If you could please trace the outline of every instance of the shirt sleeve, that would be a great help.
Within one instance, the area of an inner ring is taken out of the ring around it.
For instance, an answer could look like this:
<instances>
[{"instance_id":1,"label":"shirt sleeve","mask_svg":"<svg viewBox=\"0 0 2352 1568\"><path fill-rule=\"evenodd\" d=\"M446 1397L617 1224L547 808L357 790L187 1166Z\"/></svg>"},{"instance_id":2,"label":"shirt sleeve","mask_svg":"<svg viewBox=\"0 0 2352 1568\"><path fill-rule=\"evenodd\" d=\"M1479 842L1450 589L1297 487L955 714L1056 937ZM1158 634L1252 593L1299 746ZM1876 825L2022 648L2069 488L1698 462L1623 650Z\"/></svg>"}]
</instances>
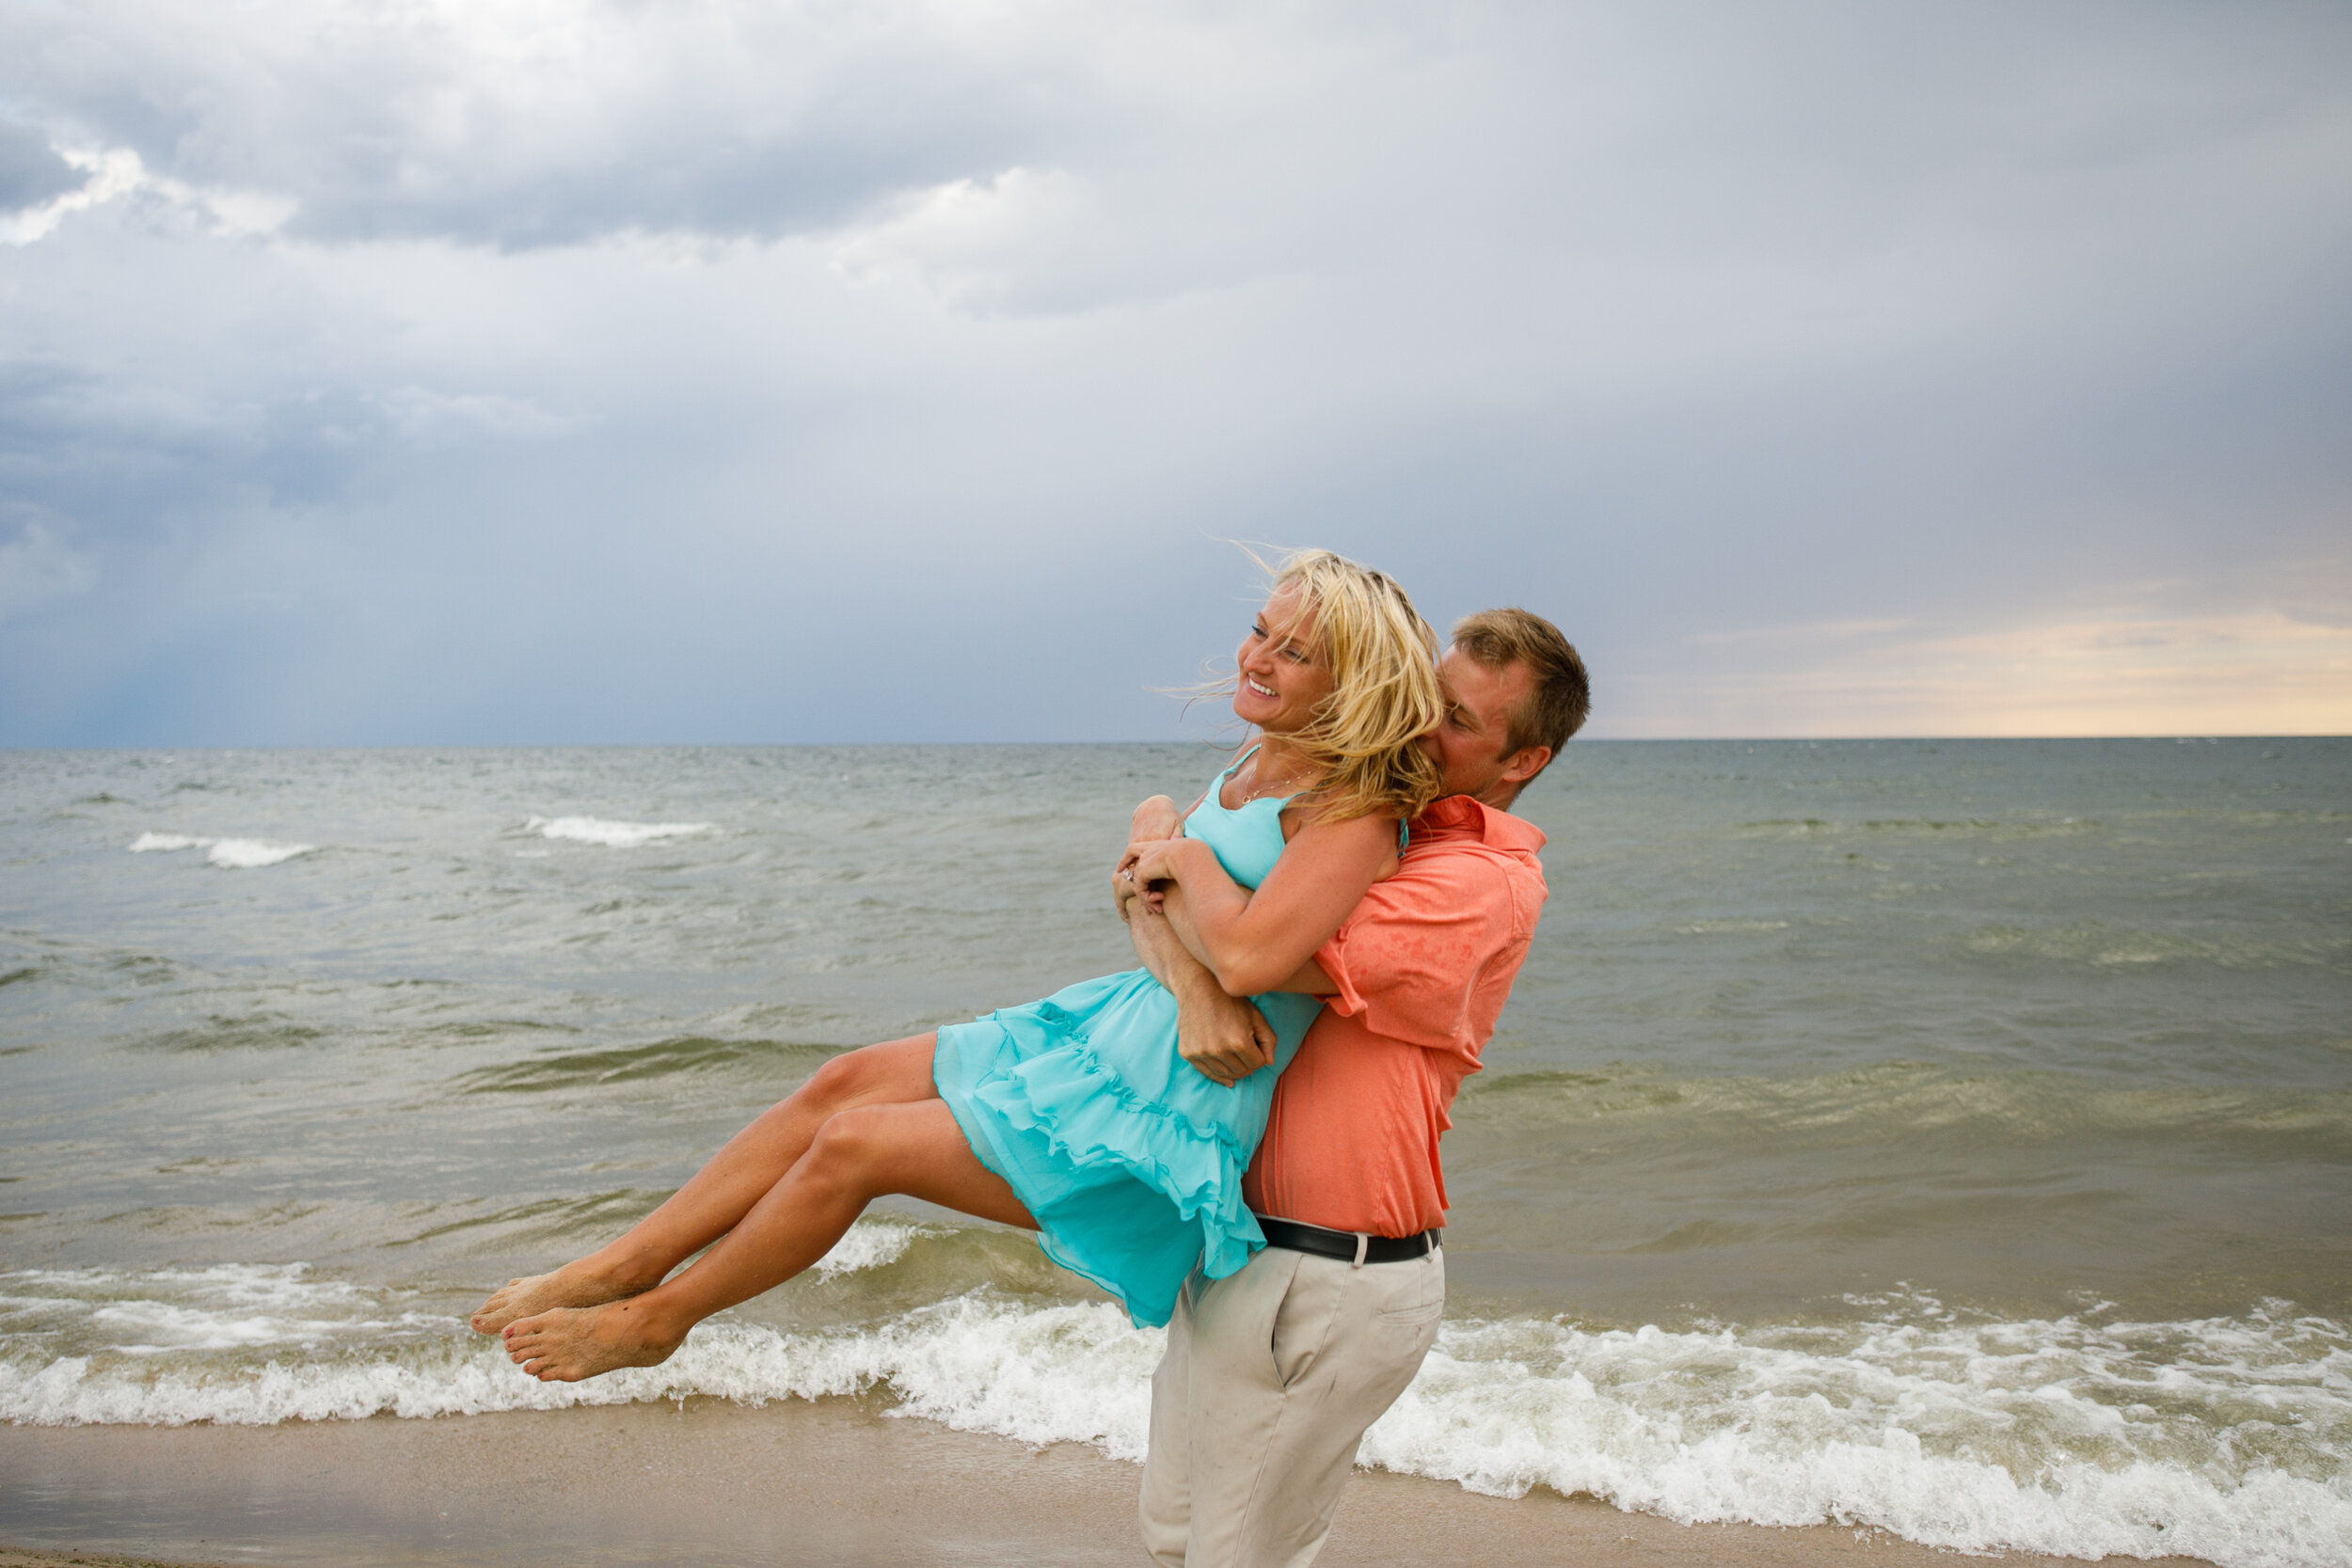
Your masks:
<instances>
[{"instance_id":1,"label":"shirt sleeve","mask_svg":"<svg viewBox=\"0 0 2352 1568\"><path fill-rule=\"evenodd\" d=\"M1420 857L1371 890L1358 909L1315 956L1339 990L1325 1004L1342 1016L1359 1016L1373 1034L1425 1048L1474 1056L1484 1042L1474 1011L1480 980L1491 963L1518 942L1507 874L1477 853L1449 853Z\"/></svg>"}]
</instances>

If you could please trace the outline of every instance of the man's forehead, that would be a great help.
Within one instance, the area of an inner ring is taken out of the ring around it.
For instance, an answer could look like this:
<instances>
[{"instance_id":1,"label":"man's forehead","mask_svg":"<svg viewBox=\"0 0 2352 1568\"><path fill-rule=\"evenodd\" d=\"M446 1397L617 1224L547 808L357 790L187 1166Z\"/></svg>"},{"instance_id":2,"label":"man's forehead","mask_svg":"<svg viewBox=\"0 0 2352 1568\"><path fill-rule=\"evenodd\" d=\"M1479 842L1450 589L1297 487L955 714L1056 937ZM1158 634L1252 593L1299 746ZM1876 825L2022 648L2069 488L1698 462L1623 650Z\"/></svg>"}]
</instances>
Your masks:
<instances>
[{"instance_id":1,"label":"man's forehead","mask_svg":"<svg viewBox=\"0 0 2352 1568\"><path fill-rule=\"evenodd\" d=\"M1517 698L1532 678L1526 665L1515 660L1499 670L1482 663L1457 647L1449 649L1440 663L1439 677L1450 697L1461 702L1508 705Z\"/></svg>"}]
</instances>

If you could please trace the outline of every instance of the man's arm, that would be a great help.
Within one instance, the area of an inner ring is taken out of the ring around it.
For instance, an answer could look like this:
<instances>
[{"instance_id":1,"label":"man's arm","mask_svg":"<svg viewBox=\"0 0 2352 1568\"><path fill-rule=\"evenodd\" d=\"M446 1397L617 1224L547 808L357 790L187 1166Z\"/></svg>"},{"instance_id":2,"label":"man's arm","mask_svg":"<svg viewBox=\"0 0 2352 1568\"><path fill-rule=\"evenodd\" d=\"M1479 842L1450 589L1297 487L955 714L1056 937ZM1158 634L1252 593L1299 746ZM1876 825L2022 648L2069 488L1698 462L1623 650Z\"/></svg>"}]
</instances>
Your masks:
<instances>
[{"instance_id":1,"label":"man's arm","mask_svg":"<svg viewBox=\"0 0 2352 1568\"><path fill-rule=\"evenodd\" d=\"M1539 872L1529 856L1523 871L1495 854L1434 848L1410 858L1398 875L1375 886L1343 927L1282 985L1320 996L1336 1014L1359 1017L1374 1033L1391 1039L1474 1058L1491 1028L1533 933L1534 909L1544 896ZM1181 939L1185 928L1180 906L1170 920Z\"/></svg>"},{"instance_id":2,"label":"man's arm","mask_svg":"<svg viewBox=\"0 0 2352 1568\"><path fill-rule=\"evenodd\" d=\"M1131 896L1121 901L1137 958L1175 997L1178 1004L1178 1053L1211 1081L1229 1085L1272 1062L1277 1043L1272 1028L1252 1003L1226 994L1212 973L1184 947L1166 918Z\"/></svg>"}]
</instances>

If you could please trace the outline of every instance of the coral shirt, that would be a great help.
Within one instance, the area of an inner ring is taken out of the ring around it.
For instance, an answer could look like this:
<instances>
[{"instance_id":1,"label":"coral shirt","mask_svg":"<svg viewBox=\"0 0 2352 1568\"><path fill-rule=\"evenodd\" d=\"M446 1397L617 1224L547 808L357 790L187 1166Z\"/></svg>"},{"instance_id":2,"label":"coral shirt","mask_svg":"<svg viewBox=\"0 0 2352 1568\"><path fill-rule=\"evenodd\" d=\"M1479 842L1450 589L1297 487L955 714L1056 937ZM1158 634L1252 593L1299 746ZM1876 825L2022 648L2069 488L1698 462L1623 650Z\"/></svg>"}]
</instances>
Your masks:
<instances>
[{"instance_id":1,"label":"coral shirt","mask_svg":"<svg viewBox=\"0 0 2352 1568\"><path fill-rule=\"evenodd\" d=\"M1547 890L1535 852L1546 840L1534 826L1462 795L1437 800L1413 825L1397 874L1376 884L1315 958L1338 987L1278 1084L1266 1131L1245 1179L1245 1198L1259 1212L1342 1230L1402 1237L1442 1225L1446 1201L1438 1147L1455 1091L1479 1064L1528 948Z\"/></svg>"}]
</instances>

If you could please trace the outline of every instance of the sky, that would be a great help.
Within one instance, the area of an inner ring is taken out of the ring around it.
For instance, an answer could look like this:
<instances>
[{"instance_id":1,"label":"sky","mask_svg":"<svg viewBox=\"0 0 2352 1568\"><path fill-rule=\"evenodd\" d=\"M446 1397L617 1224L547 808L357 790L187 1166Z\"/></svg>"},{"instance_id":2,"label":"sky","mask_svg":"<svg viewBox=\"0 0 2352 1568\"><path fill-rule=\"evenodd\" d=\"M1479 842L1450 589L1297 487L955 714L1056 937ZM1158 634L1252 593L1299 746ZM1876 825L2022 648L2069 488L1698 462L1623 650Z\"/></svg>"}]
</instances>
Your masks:
<instances>
[{"instance_id":1,"label":"sky","mask_svg":"<svg viewBox=\"0 0 2352 1568\"><path fill-rule=\"evenodd\" d=\"M1232 650L1256 601L1238 542L1330 547L1395 574L1433 622L1514 602L1554 619L1589 660L1599 737L2352 733L2352 8L2328 3L1643 3L559 4L552 0L14 0L0 11L0 746L194 746L1155 739L1200 729L1167 693Z\"/></svg>"}]
</instances>

